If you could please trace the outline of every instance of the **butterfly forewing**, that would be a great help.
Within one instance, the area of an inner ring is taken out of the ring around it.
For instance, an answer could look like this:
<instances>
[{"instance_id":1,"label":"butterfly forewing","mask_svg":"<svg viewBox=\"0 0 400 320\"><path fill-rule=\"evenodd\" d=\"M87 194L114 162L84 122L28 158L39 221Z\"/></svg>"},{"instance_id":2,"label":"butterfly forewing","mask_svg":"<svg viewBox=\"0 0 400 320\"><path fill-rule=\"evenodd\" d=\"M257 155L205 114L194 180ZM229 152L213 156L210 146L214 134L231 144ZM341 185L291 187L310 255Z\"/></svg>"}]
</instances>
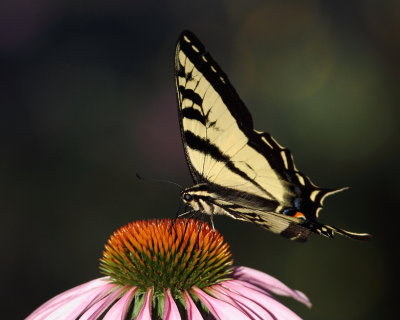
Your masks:
<instances>
[{"instance_id":1,"label":"butterfly forewing","mask_svg":"<svg viewBox=\"0 0 400 320\"><path fill-rule=\"evenodd\" d=\"M176 53L176 78L182 133L187 159L190 165L195 182L209 181L225 187L232 188L278 201L282 204L289 190L285 187L285 181L281 179L271 166L268 160L249 144L249 135L254 131L251 117L225 75L200 43L191 34L187 33L181 37Z\"/></svg>"}]
</instances>

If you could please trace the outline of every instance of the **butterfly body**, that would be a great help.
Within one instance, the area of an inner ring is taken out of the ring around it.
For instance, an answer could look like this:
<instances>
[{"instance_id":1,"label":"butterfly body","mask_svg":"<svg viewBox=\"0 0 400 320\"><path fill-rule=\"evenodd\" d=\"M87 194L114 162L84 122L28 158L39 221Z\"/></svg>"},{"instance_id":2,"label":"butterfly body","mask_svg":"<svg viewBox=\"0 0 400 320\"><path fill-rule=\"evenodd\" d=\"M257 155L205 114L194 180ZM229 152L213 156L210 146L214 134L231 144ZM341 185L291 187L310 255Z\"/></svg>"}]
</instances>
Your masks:
<instances>
[{"instance_id":1,"label":"butterfly body","mask_svg":"<svg viewBox=\"0 0 400 320\"><path fill-rule=\"evenodd\" d=\"M255 223L271 231L293 240L305 241L312 231L332 238L334 232L357 239L367 239L370 235L353 233L319 223L317 218L325 197L344 189L326 189L317 187L310 179L295 167L290 151L282 146L268 133L254 130L252 116L221 69L194 34L185 30L178 40L175 57L175 74L181 132L186 158L192 178L195 184L182 192L182 200L196 211L211 215L223 214L239 220Z\"/></svg>"}]
</instances>

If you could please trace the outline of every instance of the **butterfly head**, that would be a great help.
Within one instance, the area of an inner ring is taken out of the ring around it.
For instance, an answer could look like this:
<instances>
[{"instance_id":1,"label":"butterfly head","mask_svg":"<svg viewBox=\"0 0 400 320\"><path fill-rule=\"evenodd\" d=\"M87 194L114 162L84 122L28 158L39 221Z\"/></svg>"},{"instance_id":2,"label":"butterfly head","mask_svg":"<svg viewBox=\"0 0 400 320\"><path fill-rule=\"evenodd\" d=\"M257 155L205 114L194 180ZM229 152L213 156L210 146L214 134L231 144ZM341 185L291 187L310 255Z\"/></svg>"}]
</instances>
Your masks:
<instances>
[{"instance_id":1,"label":"butterfly head","mask_svg":"<svg viewBox=\"0 0 400 320\"><path fill-rule=\"evenodd\" d=\"M183 202L191 207L196 211L198 211L201 209L199 203L200 203L200 199L199 195L196 194L196 192L188 189L184 189L181 194L181 198Z\"/></svg>"},{"instance_id":2,"label":"butterfly head","mask_svg":"<svg viewBox=\"0 0 400 320\"><path fill-rule=\"evenodd\" d=\"M194 211L198 211L207 214L226 214L225 210L219 205L215 201L215 194L214 194L208 190L207 185L199 184L192 187L183 190L181 194L181 198L183 202L193 208Z\"/></svg>"},{"instance_id":3,"label":"butterfly head","mask_svg":"<svg viewBox=\"0 0 400 320\"><path fill-rule=\"evenodd\" d=\"M182 200L187 204L189 204L193 202L194 200L193 195L191 193L184 190L181 195Z\"/></svg>"}]
</instances>

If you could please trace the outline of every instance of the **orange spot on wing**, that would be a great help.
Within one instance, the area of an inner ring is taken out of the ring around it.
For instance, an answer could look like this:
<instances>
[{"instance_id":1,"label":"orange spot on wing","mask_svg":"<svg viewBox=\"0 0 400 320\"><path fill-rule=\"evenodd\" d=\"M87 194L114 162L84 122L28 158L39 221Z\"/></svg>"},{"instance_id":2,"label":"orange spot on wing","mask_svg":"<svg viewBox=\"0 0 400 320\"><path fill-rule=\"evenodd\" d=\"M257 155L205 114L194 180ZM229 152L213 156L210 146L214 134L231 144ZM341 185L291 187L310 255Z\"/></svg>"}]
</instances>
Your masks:
<instances>
[{"instance_id":1,"label":"orange spot on wing","mask_svg":"<svg viewBox=\"0 0 400 320\"><path fill-rule=\"evenodd\" d=\"M297 211L299 212L296 212L293 216L293 217L302 219L306 219L305 215L301 212Z\"/></svg>"}]
</instances>

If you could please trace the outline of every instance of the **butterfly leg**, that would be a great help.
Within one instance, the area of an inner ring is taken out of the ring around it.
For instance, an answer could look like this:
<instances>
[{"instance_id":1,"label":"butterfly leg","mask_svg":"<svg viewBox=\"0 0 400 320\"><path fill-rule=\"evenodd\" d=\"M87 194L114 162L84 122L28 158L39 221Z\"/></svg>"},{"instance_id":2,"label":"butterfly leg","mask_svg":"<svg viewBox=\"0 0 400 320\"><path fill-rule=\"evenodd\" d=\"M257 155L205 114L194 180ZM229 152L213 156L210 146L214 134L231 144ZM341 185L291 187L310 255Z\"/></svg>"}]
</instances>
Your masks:
<instances>
[{"instance_id":1,"label":"butterfly leg","mask_svg":"<svg viewBox=\"0 0 400 320\"><path fill-rule=\"evenodd\" d=\"M194 216L195 212L196 211L190 210L179 214L177 214L177 218L181 218L187 216L189 217L187 218L190 218Z\"/></svg>"},{"instance_id":2,"label":"butterfly leg","mask_svg":"<svg viewBox=\"0 0 400 320\"><path fill-rule=\"evenodd\" d=\"M171 225L172 228L175 224L175 222L178 218L187 217L189 219L193 217L195 213L193 210L189 210L182 213L179 213L181 206L180 204L179 207L175 217ZM189 208L187 207L189 206L185 206L185 209Z\"/></svg>"},{"instance_id":3,"label":"butterfly leg","mask_svg":"<svg viewBox=\"0 0 400 320\"><path fill-rule=\"evenodd\" d=\"M215 215L211 214L210 217L210 221L213 231L215 231L215 227L213 219L213 216Z\"/></svg>"}]
</instances>

